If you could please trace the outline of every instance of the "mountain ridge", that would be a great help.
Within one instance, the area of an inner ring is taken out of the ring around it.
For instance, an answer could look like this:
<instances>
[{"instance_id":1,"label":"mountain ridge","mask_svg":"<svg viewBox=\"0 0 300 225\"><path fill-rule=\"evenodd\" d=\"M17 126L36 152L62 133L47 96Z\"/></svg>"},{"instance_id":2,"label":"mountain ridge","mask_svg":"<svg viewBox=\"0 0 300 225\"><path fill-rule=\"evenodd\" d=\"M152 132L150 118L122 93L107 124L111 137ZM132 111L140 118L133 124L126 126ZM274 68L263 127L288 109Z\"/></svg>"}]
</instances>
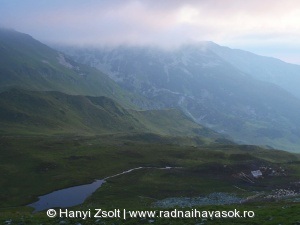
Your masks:
<instances>
[{"instance_id":1,"label":"mountain ridge","mask_svg":"<svg viewBox=\"0 0 300 225\"><path fill-rule=\"evenodd\" d=\"M209 42L195 46L189 45L168 51L153 47L133 47L123 46L115 48L97 49L66 49L64 52L77 60L104 71L125 89L144 96L167 107L178 107L197 122L206 126L218 132L224 133L234 138L234 140L242 143L264 145L269 145L276 148L298 151L300 144L298 140L300 136L300 122L297 115L300 110L300 99L286 90L274 83L260 80L243 71L221 57L211 47L214 43Z\"/></svg>"},{"instance_id":2,"label":"mountain ridge","mask_svg":"<svg viewBox=\"0 0 300 225\"><path fill-rule=\"evenodd\" d=\"M212 51L219 56L232 65L236 67L245 73L259 80L269 82L279 86L280 87L291 93L298 98L300 98L300 92L298 87L300 83L300 65L296 64L288 63L276 58L272 57L261 56L250 52L238 49L232 49L227 47L216 45L211 45Z\"/></svg>"}]
</instances>

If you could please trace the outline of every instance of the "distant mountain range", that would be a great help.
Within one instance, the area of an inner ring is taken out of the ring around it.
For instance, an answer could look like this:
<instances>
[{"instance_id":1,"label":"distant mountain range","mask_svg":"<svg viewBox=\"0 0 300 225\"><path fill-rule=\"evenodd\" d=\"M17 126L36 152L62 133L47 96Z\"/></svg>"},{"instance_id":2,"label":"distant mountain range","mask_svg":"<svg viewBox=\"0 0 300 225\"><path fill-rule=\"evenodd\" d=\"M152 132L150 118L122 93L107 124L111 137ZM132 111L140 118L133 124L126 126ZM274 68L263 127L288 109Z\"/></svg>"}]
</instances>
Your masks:
<instances>
[{"instance_id":1,"label":"distant mountain range","mask_svg":"<svg viewBox=\"0 0 300 225\"><path fill-rule=\"evenodd\" d=\"M120 85L128 91L142 95L148 99L167 107L178 107L198 123L206 126L218 132L229 135L236 141L242 143L271 146L275 148L297 151L300 149L300 106L299 91L297 87L300 83L300 66L285 63L276 59L260 56L240 50L234 50L209 42L205 42L192 45L187 45L171 50L165 50L154 47L130 47L122 46L114 48L91 49L77 48L59 48L77 61L97 68L107 74Z\"/></svg>"}]
</instances>

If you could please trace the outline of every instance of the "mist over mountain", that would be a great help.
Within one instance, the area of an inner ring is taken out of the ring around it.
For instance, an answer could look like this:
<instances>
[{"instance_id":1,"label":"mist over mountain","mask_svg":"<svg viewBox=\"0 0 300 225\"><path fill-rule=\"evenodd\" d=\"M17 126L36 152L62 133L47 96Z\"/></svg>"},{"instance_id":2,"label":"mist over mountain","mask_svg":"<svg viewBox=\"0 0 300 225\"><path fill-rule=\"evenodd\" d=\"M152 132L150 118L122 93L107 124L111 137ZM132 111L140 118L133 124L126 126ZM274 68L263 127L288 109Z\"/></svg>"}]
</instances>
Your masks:
<instances>
[{"instance_id":1,"label":"mist over mountain","mask_svg":"<svg viewBox=\"0 0 300 225\"><path fill-rule=\"evenodd\" d=\"M20 88L28 90L43 91L58 91L69 94L76 95L106 96L115 100L127 107L148 108L148 101L139 96L133 95L123 89L106 75L98 70L74 61L63 54L34 39L30 35L7 29L0 29L0 92L8 90L12 88ZM155 104L151 103L151 109Z\"/></svg>"},{"instance_id":2,"label":"mist over mountain","mask_svg":"<svg viewBox=\"0 0 300 225\"><path fill-rule=\"evenodd\" d=\"M298 84L297 70L298 66L285 63L279 60L263 57L237 50L232 50L217 45L211 42L203 42L198 44L182 46L178 49L166 50L154 47L130 47L122 46L114 48L92 49L69 48L61 49L78 61L83 62L105 72L120 85L129 91L141 94L149 99L160 103L167 107L178 107L197 122L213 129L218 132L230 135L237 142L260 145L267 145L277 148L298 151L300 144L300 119L298 115L300 111L300 99L296 97L298 92L294 86L288 84ZM280 68L283 72L272 73L276 68ZM285 74L289 74L285 82L280 81L285 79ZM244 54L249 55L250 59L243 57ZM266 61L271 63L265 65Z\"/></svg>"}]
</instances>

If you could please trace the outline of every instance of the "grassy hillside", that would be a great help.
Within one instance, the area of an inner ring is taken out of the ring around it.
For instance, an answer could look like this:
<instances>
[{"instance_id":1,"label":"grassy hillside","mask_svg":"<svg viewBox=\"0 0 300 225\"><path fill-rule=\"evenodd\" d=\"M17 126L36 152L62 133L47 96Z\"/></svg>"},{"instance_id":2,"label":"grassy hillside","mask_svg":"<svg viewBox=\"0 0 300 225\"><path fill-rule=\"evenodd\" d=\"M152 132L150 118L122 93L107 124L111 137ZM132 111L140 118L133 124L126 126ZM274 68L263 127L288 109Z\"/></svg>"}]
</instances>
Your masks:
<instances>
[{"instance_id":1,"label":"grassy hillside","mask_svg":"<svg viewBox=\"0 0 300 225\"><path fill-rule=\"evenodd\" d=\"M181 112L177 110L163 110L141 111L127 110L113 100L106 97L72 96L58 92L39 92L14 89L0 93L0 122L1 126L0 131L3 134L34 134L39 135L44 134L71 134L82 135L97 134L120 133L154 133L158 135L191 136L221 137L220 135L195 123Z\"/></svg>"},{"instance_id":2,"label":"grassy hillside","mask_svg":"<svg viewBox=\"0 0 300 225\"><path fill-rule=\"evenodd\" d=\"M0 29L0 92L16 87L29 90L44 91L58 91L69 94L97 96L106 96L111 98L128 107L138 106L147 108L148 102L143 98L132 94L122 89L113 81L109 77L97 70L73 61L68 58L63 54L45 45L34 39L29 35L20 33L12 30Z\"/></svg>"}]
</instances>

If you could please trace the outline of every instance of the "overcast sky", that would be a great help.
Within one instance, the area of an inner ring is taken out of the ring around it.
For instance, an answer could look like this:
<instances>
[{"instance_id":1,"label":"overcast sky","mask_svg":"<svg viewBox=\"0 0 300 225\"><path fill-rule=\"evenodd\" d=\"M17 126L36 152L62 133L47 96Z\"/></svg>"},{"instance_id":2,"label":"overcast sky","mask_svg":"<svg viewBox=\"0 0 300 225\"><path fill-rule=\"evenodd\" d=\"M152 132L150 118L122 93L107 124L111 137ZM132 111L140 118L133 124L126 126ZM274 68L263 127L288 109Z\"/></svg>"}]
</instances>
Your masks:
<instances>
[{"instance_id":1,"label":"overcast sky","mask_svg":"<svg viewBox=\"0 0 300 225\"><path fill-rule=\"evenodd\" d=\"M300 0L173 0L0 0L0 26L7 27L26 33L43 42L50 43L89 45L154 44L170 47L185 43L197 41L212 41L218 44L250 51L259 54L279 58L285 61L300 64Z\"/></svg>"}]
</instances>

